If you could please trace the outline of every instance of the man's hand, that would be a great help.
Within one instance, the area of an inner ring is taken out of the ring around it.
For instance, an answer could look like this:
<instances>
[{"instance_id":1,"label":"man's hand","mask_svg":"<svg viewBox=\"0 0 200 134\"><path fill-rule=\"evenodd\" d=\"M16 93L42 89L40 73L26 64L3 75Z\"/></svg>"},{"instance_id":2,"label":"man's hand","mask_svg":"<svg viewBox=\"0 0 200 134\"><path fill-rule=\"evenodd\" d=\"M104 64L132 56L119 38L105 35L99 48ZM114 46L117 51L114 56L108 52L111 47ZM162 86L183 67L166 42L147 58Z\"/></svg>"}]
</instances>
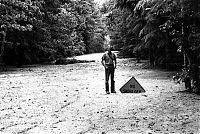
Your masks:
<instances>
[{"instance_id":1,"label":"man's hand","mask_svg":"<svg viewBox=\"0 0 200 134\"><path fill-rule=\"evenodd\" d=\"M116 58L114 61L114 69L116 69L117 63Z\"/></svg>"},{"instance_id":2,"label":"man's hand","mask_svg":"<svg viewBox=\"0 0 200 134\"><path fill-rule=\"evenodd\" d=\"M104 67L106 70L108 68L105 64Z\"/></svg>"}]
</instances>

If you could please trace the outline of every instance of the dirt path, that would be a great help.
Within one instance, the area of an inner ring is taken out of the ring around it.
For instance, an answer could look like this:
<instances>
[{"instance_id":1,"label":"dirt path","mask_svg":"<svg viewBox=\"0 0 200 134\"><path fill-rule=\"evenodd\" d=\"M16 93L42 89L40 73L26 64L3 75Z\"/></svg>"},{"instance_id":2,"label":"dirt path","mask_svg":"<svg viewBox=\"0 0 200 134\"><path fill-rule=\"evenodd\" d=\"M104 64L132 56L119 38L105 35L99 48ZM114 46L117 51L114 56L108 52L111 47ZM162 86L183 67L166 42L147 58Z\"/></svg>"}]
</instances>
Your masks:
<instances>
[{"instance_id":1,"label":"dirt path","mask_svg":"<svg viewBox=\"0 0 200 134\"><path fill-rule=\"evenodd\" d=\"M175 72L170 72L150 70L143 70L139 68L141 64L137 64L131 59L119 59L115 77L117 94L106 95L104 89L104 70L99 60L102 54L95 54L76 57L79 59L96 60L96 62L66 65L48 66L39 66L16 69L12 71L4 72L0 74L0 133L43 134L85 134L89 133L100 134L118 133L143 134L155 134L153 133L164 134L172 133L179 134L200 134L200 96L179 92L183 90L182 85L177 85L171 81L171 77ZM133 76L136 78L147 92L138 94L121 94L118 89Z\"/></svg>"}]
</instances>

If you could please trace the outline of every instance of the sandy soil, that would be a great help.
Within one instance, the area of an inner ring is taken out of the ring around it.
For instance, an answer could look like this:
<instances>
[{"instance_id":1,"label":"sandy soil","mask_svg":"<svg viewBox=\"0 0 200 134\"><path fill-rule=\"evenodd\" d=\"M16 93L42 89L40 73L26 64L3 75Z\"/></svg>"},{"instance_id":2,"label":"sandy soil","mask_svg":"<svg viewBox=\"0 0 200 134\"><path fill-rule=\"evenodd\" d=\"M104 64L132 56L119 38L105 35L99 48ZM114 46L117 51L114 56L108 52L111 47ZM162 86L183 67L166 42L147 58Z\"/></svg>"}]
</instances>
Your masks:
<instances>
[{"instance_id":1,"label":"sandy soil","mask_svg":"<svg viewBox=\"0 0 200 134\"><path fill-rule=\"evenodd\" d=\"M33 134L87 134L91 133L98 134L124 133L137 134L198 134L200 133L200 96L183 92L183 85L178 85L171 80L172 77L175 72L169 72L161 70L139 69L142 64L138 64L132 59L119 59L117 68L115 74L116 88L117 94L106 95L104 87L104 69L101 65L100 61L102 54L93 54L76 57L79 59L96 60L96 62L65 65L52 65L34 66L23 68L14 69L0 74L0 133ZM136 78L147 92L141 93L123 94L119 92L119 88L133 76Z\"/></svg>"}]
</instances>

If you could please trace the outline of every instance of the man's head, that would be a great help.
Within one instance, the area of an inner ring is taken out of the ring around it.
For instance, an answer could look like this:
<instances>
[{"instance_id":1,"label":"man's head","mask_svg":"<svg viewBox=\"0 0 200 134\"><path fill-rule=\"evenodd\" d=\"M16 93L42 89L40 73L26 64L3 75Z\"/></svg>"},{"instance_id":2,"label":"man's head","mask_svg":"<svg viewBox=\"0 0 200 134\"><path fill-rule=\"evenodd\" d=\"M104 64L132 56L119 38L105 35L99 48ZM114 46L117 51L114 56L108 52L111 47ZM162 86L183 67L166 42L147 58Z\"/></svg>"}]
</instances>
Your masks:
<instances>
[{"instance_id":1,"label":"man's head","mask_svg":"<svg viewBox=\"0 0 200 134\"><path fill-rule=\"evenodd\" d=\"M112 50L112 46L110 45L109 44L107 49L110 54Z\"/></svg>"}]
</instances>

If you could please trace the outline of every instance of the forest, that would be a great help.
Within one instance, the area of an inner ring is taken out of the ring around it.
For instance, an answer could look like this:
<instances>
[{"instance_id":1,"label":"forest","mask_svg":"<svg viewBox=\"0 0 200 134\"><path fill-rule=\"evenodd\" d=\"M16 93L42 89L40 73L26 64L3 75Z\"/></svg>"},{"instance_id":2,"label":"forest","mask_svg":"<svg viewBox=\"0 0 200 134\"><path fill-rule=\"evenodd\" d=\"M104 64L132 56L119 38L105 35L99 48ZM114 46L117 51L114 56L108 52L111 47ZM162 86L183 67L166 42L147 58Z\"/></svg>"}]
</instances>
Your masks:
<instances>
[{"instance_id":1,"label":"forest","mask_svg":"<svg viewBox=\"0 0 200 134\"><path fill-rule=\"evenodd\" d=\"M0 58L1 56L1 63L8 65L13 65L20 66L26 64L33 64L45 62L54 60L60 58L83 54L103 51L103 46L105 32L101 20L101 15L97 6L93 0L26 0L0 0L0 9L1 14L0 19L1 47Z\"/></svg>"},{"instance_id":2,"label":"forest","mask_svg":"<svg viewBox=\"0 0 200 134\"><path fill-rule=\"evenodd\" d=\"M49 62L60 58L64 58L79 55L104 51L105 37L109 36L111 40L110 43L116 50L120 51L120 54L125 57L136 57L138 62L142 59L148 59L150 66L171 69L183 69L181 74L178 74L173 78L179 81L183 80L186 84L186 88L196 90L200 88L199 79L200 51L200 2L197 0L111 0L106 1L102 6L97 5L93 0L0 0L0 10L1 14L0 19L0 63L3 65L12 65L17 66Z\"/></svg>"},{"instance_id":3,"label":"forest","mask_svg":"<svg viewBox=\"0 0 200 134\"><path fill-rule=\"evenodd\" d=\"M178 82L183 81L187 90L190 91L199 92L200 86L199 76L200 54L200 2L197 0L129 0L111 0L104 4L102 9L107 13L107 26L111 39L111 43L124 56L129 56L136 57L138 62L142 59L148 59L150 66L154 68L156 67L168 69L172 70L182 70L182 72L176 75L173 79Z\"/></svg>"}]
</instances>

